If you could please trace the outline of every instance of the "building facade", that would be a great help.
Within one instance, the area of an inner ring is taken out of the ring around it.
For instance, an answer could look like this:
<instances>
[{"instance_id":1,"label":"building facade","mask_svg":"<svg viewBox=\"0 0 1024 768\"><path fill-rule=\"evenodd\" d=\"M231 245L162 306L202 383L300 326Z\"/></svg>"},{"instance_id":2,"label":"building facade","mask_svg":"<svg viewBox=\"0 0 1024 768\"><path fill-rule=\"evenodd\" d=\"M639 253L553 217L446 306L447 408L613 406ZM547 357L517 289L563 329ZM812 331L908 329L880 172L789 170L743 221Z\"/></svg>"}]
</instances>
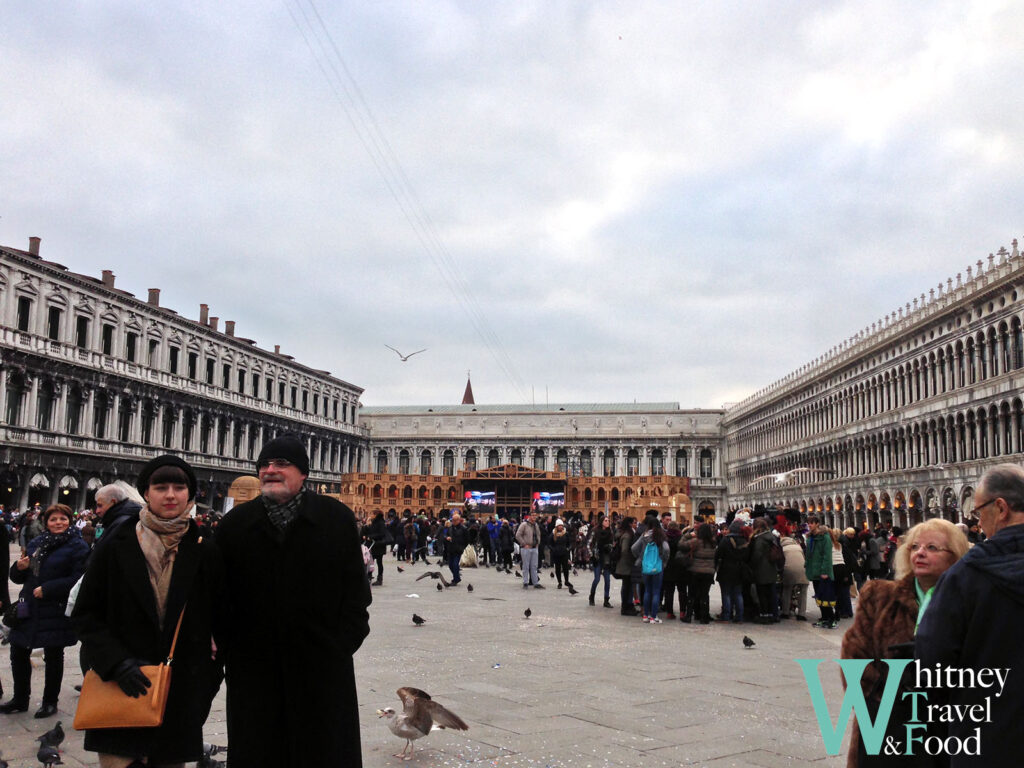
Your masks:
<instances>
[{"instance_id":1,"label":"building facade","mask_svg":"<svg viewBox=\"0 0 1024 768\"><path fill-rule=\"evenodd\" d=\"M467 405L404 407L363 407L361 417L370 438L369 470L352 479L348 487L356 511L423 511L463 501L467 483L486 470L515 466L542 473L553 473L564 480L564 508L585 513L634 509L645 502L687 495L698 513L717 514L726 506L720 410L681 409L677 403L629 404Z\"/></svg>"},{"instance_id":2,"label":"building facade","mask_svg":"<svg viewBox=\"0 0 1024 768\"><path fill-rule=\"evenodd\" d=\"M975 484L988 467L1004 461L1020 462L1024 443L1024 333L1024 263L1014 239L1011 250L1000 249L838 345L824 355L727 410L723 421L729 496L731 505L775 504L823 513L831 524L842 526L888 521L905 526L934 515L960 521L970 512Z\"/></svg>"},{"instance_id":3,"label":"building facade","mask_svg":"<svg viewBox=\"0 0 1024 768\"><path fill-rule=\"evenodd\" d=\"M311 461L311 483L337 493L343 473L359 468L367 446L367 430L358 424L361 388L296 362L288 355L259 349L253 341L236 335L233 321L223 325L201 304L198 320L190 320L159 304L159 289L151 289L145 301L115 287L115 276L107 270L98 280L39 257L39 238L31 238L29 250L0 247L0 503L17 507L61 501L79 510L93 503L94 490L119 478L133 484L139 468L152 456L171 451L193 464L199 479L199 501L220 510L228 487L239 474L253 472L253 462L263 442L284 431L304 434Z\"/></svg>"}]
</instances>

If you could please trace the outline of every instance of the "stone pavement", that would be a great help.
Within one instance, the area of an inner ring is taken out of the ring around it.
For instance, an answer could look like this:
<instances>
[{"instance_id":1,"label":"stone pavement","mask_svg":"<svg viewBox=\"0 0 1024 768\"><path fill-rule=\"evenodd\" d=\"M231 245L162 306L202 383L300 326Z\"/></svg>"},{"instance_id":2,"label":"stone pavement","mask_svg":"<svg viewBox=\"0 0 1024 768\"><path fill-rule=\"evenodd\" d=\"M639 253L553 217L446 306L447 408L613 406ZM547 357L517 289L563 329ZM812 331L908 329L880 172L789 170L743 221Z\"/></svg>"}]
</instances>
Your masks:
<instances>
[{"instance_id":1,"label":"stone pavement","mask_svg":"<svg viewBox=\"0 0 1024 768\"><path fill-rule=\"evenodd\" d=\"M469 732L439 730L416 742L415 755L405 765L600 768L677 766L842 766L844 759L826 755L797 658L837 658L843 630L820 630L791 620L774 626L717 624L688 626L674 620L651 626L607 608L588 606L589 574L574 576L575 598L543 572L544 590L522 590L520 579L483 568L464 570L463 585L437 593L434 580L414 581L427 568L403 564L401 574L390 557L385 562L384 587L374 588L370 636L356 657L362 728L363 765L369 768L404 765L392 755L405 745L374 715L377 707L401 707L394 690L409 685L423 689L470 724ZM13 768L36 765L34 738L55 723L31 718L42 687L42 652L34 653L33 701L29 713L0 717L0 749ZM69 732L62 757L66 766L96 765L95 756L82 750L82 736L69 728L77 698L72 686L80 681L76 649L68 649L59 717ZM226 744L223 689L206 724L206 740ZM836 665L821 666L825 694L834 718L842 695ZM9 698L11 673L4 652L0 675ZM427 620L417 629L410 619L414 611ZM757 641L752 650L743 649L744 633ZM612 603L618 606L617 582L612 582ZM717 587L712 587L712 608L718 610Z\"/></svg>"}]
</instances>

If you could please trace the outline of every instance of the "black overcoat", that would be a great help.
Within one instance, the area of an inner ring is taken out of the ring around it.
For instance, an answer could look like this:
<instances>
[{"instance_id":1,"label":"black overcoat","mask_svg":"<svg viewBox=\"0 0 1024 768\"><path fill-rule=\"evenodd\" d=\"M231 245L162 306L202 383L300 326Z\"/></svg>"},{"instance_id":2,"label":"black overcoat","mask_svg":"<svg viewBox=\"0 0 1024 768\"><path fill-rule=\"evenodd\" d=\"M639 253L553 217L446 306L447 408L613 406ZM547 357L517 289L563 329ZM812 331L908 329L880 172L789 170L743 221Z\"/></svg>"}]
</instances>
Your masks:
<instances>
[{"instance_id":1,"label":"black overcoat","mask_svg":"<svg viewBox=\"0 0 1024 768\"><path fill-rule=\"evenodd\" d=\"M162 631L158 622L156 600L134 524L118 526L92 555L71 617L91 666L105 681L125 658L133 658L153 663L164 662L171 645L175 626L183 607L187 605L172 664L171 684L163 726L154 728L88 730L85 737L86 750L135 757L148 756L153 763L195 762L202 755L202 729L221 678L220 664L211 658L211 642L215 618L222 610L224 587L219 551L209 542L201 542L194 521L180 543L172 573Z\"/></svg>"},{"instance_id":2,"label":"black overcoat","mask_svg":"<svg viewBox=\"0 0 1024 768\"><path fill-rule=\"evenodd\" d=\"M361 764L358 703L352 656L369 633L370 589L363 562L359 535L353 512L338 500L308 492L300 510L282 537L270 522L260 497L230 510L218 528L217 544L223 554L230 606L224 638L228 694L229 765L233 768L358 768Z\"/></svg>"},{"instance_id":3,"label":"black overcoat","mask_svg":"<svg viewBox=\"0 0 1024 768\"><path fill-rule=\"evenodd\" d=\"M77 644L78 638L65 614L68 597L71 589L84 572L89 554L89 547L75 532L61 545L47 554L41 561L38 576L32 573L32 569L18 570L16 564L10 566L9 574L12 582L23 585L20 595L28 607L29 617L12 630L10 641L24 648L68 647ZM37 537L28 543L27 554L31 557L41 544L43 537ZM36 598L33 593L37 586L43 588L43 598Z\"/></svg>"}]
</instances>

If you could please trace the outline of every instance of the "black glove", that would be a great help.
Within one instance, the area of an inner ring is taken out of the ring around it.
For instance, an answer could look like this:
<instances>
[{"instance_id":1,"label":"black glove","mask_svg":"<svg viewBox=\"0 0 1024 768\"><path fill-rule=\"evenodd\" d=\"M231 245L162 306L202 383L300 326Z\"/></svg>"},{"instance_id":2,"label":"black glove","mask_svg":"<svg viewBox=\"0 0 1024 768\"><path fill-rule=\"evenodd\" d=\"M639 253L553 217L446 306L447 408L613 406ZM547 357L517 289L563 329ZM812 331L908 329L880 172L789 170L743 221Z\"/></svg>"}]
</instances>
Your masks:
<instances>
[{"instance_id":1,"label":"black glove","mask_svg":"<svg viewBox=\"0 0 1024 768\"><path fill-rule=\"evenodd\" d=\"M136 659L126 659L118 665L114 672L114 678L123 692L128 696L135 698L145 694L147 689L151 686L151 682L140 669L141 662Z\"/></svg>"}]
</instances>

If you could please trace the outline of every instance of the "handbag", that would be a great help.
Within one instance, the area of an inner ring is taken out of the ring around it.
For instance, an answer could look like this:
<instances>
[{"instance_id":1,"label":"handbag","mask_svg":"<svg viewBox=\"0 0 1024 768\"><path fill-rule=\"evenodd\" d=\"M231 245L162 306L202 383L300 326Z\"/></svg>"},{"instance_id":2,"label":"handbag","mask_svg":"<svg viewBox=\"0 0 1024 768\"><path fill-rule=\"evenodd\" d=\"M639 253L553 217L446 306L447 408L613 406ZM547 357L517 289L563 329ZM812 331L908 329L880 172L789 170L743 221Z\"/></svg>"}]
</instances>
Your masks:
<instances>
[{"instance_id":1,"label":"handbag","mask_svg":"<svg viewBox=\"0 0 1024 768\"><path fill-rule=\"evenodd\" d=\"M2 618L2 623L11 629L16 629L30 614L28 605L24 598L20 598L15 602L10 603L4 610Z\"/></svg>"},{"instance_id":2,"label":"handbag","mask_svg":"<svg viewBox=\"0 0 1024 768\"><path fill-rule=\"evenodd\" d=\"M131 697L124 693L116 681L103 681L93 669L88 670L83 680L81 692L73 723L75 730L148 727L156 727L162 724L171 681L171 666L185 608L183 608L178 620L168 657L163 664L141 666L140 670L150 681L150 686L145 693L136 698Z\"/></svg>"}]
</instances>

